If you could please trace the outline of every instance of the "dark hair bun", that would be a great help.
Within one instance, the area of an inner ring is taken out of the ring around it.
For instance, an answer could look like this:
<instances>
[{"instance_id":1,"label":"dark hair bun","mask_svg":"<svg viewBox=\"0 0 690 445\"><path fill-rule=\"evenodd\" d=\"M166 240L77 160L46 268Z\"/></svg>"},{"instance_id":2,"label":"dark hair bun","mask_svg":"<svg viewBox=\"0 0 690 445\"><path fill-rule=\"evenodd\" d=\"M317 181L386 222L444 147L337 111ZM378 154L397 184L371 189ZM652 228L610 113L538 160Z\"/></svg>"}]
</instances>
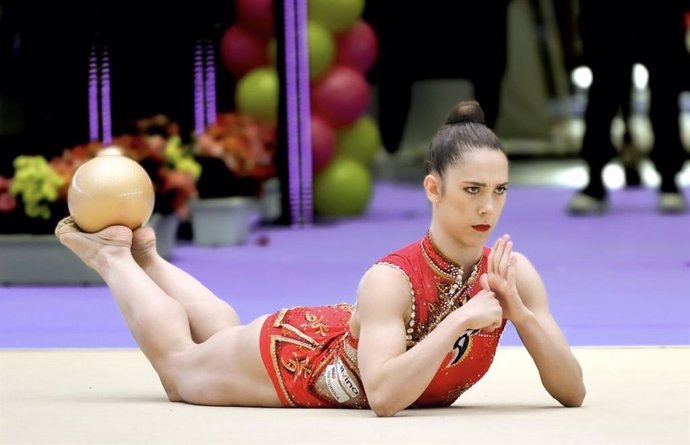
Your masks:
<instances>
[{"instance_id":1,"label":"dark hair bun","mask_svg":"<svg viewBox=\"0 0 690 445\"><path fill-rule=\"evenodd\" d=\"M471 123L485 124L485 117L482 109L478 102L473 100L469 100L467 101L462 101L455 105L447 117L445 124L449 125L468 122Z\"/></svg>"}]
</instances>

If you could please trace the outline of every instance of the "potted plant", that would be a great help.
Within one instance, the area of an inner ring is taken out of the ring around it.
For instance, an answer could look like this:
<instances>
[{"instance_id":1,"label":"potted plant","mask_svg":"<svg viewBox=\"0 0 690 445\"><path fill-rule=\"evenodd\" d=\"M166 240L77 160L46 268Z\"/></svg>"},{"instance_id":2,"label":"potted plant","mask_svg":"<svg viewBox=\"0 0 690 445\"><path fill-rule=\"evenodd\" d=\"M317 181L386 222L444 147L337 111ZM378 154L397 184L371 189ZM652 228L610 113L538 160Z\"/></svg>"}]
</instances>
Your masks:
<instances>
[{"instance_id":1,"label":"potted plant","mask_svg":"<svg viewBox=\"0 0 690 445\"><path fill-rule=\"evenodd\" d=\"M57 222L68 214L67 193L71 179L80 166L106 148L100 141L67 148L59 155L48 160L43 156L19 156L13 161L14 175L9 178L0 177L0 248L5 253L0 260L0 283L86 283L101 282L100 278L82 265L76 258L58 244L53 234ZM179 220L189 216L189 201L197 195L196 181L200 174L200 167L189 150L182 145L176 125L162 116L136 122L113 139L112 144L122 154L138 161L148 172L153 182L156 195L154 214L149 222L156 230L159 250L163 256L168 257L175 242Z\"/></svg>"},{"instance_id":2,"label":"potted plant","mask_svg":"<svg viewBox=\"0 0 690 445\"><path fill-rule=\"evenodd\" d=\"M274 124L267 124L248 116L235 113L224 113L218 115L215 123L208 125L203 133L197 136L194 146L196 157L202 167L202 173L197 184L199 196L197 200L191 201L191 217L194 243L205 245L240 244L244 242L253 219L258 214L265 219L279 216L267 211L269 202L273 202L272 210L279 206L280 198L275 196L278 191L274 184L277 182L274 158L276 142L276 129Z\"/></svg>"},{"instance_id":3,"label":"potted plant","mask_svg":"<svg viewBox=\"0 0 690 445\"><path fill-rule=\"evenodd\" d=\"M155 199L154 211L150 223L156 231L159 254L167 258L176 242L178 229L181 220L188 220L190 213L189 202L198 196L196 184L201 174L201 166L195 159L191 150L182 143L178 125L161 114L135 122L134 129L121 131L121 134L113 139L113 144L122 150L123 154L139 162L149 174L154 185Z\"/></svg>"}]
</instances>

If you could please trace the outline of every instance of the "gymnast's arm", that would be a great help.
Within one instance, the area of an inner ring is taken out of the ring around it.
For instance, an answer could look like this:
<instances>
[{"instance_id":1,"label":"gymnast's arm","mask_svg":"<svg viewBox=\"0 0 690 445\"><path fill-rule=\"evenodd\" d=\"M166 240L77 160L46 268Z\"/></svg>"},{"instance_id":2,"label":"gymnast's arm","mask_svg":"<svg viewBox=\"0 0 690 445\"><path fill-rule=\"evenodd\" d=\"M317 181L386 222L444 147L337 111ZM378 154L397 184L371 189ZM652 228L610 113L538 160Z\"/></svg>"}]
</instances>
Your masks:
<instances>
[{"instance_id":1,"label":"gymnast's arm","mask_svg":"<svg viewBox=\"0 0 690 445\"><path fill-rule=\"evenodd\" d=\"M400 271L385 265L375 265L364 276L359 286L356 316L359 326L358 363L362 380L370 406L377 416L391 416L415 402L430 383L446 355L453 347L454 342L468 329L499 326L501 322L501 309L492 292L483 291L478 294L461 310L455 310L421 341L412 348L406 350L406 321L410 318L411 302L411 291L408 281Z\"/></svg>"},{"instance_id":2,"label":"gymnast's arm","mask_svg":"<svg viewBox=\"0 0 690 445\"><path fill-rule=\"evenodd\" d=\"M520 310L513 311L513 323L523 343L536 364L542 382L547 392L565 407L578 407L582 405L586 392L581 368L577 360L574 356L565 337L550 311L547 300L547 294L542 279L530 261L523 255L515 253L515 259L517 292L524 305Z\"/></svg>"}]
</instances>

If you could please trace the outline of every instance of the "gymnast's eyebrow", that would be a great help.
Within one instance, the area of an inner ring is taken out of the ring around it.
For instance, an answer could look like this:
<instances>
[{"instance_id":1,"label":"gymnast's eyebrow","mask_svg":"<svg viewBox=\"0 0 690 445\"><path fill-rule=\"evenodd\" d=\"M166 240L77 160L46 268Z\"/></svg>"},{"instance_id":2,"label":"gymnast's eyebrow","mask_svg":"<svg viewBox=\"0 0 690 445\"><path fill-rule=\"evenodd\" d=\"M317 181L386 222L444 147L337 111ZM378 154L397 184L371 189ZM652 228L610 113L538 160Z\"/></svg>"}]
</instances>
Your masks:
<instances>
[{"instance_id":1,"label":"gymnast's eyebrow","mask_svg":"<svg viewBox=\"0 0 690 445\"><path fill-rule=\"evenodd\" d=\"M473 185L476 186L480 186L485 187L486 185L485 183L472 181L463 181L463 184ZM497 185L498 186L505 186L509 185L509 182L504 182Z\"/></svg>"}]
</instances>

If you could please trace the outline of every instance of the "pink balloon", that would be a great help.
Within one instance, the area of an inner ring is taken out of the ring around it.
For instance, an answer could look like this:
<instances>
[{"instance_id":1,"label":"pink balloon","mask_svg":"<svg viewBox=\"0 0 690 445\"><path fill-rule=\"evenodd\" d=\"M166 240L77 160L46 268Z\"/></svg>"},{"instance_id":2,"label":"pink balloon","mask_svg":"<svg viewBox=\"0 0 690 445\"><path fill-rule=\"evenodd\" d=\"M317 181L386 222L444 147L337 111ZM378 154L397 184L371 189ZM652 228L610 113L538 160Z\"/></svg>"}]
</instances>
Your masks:
<instances>
[{"instance_id":1,"label":"pink balloon","mask_svg":"<svg viewBox=\"0 0 690 445\"><path fill-rule=\"evenodd\" d=\"M378 55L378 40L376 34L371 26L364 21L360 20L351 27L343 32L337 35L336 39L338 51L336 63L341 65L350 67L362 73L366 73L373 65Z\"/></svg>"},{"instance_id":2,"label":"pink balloon","mask_svg":"<svg viewBox=\"0 0 690 445\"><path fill-rule=\"evenodd\" d=\"M335 142L336 138L334 129L323 119L318 116L311 115L311 132L312 154L313 170L315 173L319 171L328 164L333 157L335 152Z\"/></svg>"},{"instance_id":3,"label":"pink balloon","mask_svg":"<svg viewBox=\"0 0 690 445\"><path fill-rule=\"evenodd\" d=\"M343 66L335 66L312 86L311 104L313 113L323 118L334 127L340 127L352 123L364 113L369 106L371 97L371 89L363 74L351 68Z\"/></svg>"},{"instance_id":4,"label":"pink balloon","mask_svg":"<svg viewBox=\"0 0 690 445\"><path fill-rule=\"evenodd\" d=\"M221 39L220 46L220 54L223 64L228 71L233 74L235 78L240 78L245 74L255 68L268 64L268 40L253 34L240 25L236 24L227 28Z\"/></svg>"},{"instance_id":5,"label":"pink balloon","mask_svg":"<svg viewBox=\"0 0 690 445\"><path fill-rule=\"evenodd\" d=\"M273 0L236 0L235 3L238 20L245 28L264 38L270 38L274 36L274 27Z\"/></svg>"}]
</instances>

